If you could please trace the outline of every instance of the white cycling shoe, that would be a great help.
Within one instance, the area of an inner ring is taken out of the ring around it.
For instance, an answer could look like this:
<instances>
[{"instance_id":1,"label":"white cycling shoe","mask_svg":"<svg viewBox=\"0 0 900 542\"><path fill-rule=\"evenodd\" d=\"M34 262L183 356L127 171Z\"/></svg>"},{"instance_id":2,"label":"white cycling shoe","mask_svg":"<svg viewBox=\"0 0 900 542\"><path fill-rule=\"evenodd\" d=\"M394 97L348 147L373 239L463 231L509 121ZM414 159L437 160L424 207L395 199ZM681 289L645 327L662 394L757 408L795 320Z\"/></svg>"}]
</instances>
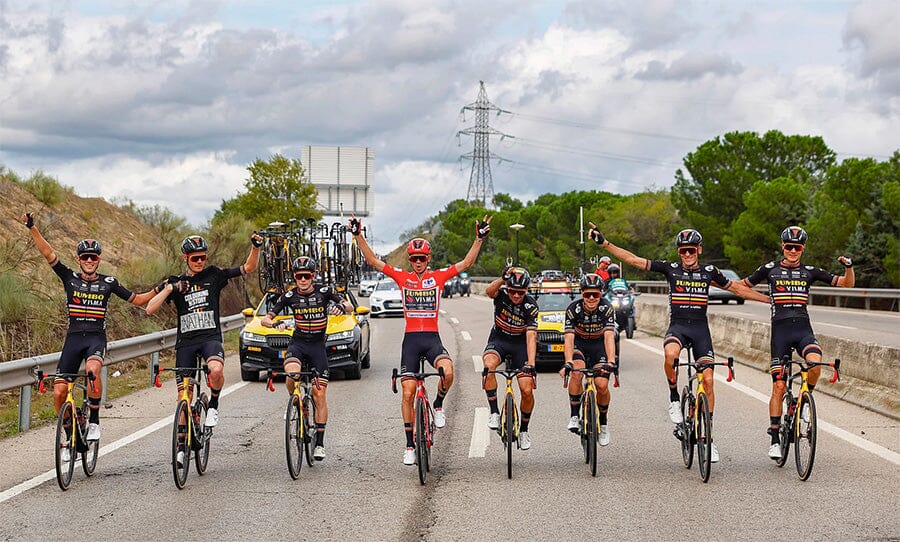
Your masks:
<instances>
[{"instance_id":1,"label":"white cycling shoe","mask_svg":"<svg viewBox=\"0 0 900 542\"><path fill-rule=\"evenodd\" d=\"M678 401L671 401L668 407L668 412L671 422L676 424L684 422L680 404Z\"/></svg>"},{"instance_id":2,"label":"white cycling shoe","mask_svg":"<svg viewBox=\"0 0 900 542\"><path fill-rule=\"evenodd\" d=\"M416 459L415 448L409 447L405 449L403 456L403 465L413 465L416 463Z\"/></svg>"},{"instance_id":3,"label":"white cycling shoe","mask_svg":"<svg viewBox=\"0 0 900 542\"><path fill-rule=\"evenodd\" d=\"M719 461L719 454L715 443L711 443L710 463L718 463Z\"/></svg>"},{"instance_id":4,"label":"white cycling shoe","mask_svg":"<svg viewBox=\"0 0 900 542\"><path fill-rule=\"evenodd\" d=\"M573 433L579 433L580 429L580 420L579 416L571 416L568 422L567 426L567 430Z\"/></svg>"},{"instance_id":5,"label":"white cycling shoe","mask_svg":"<svg viewBox=\"0 0 900 542\"><path fill-rule=\"evenodd\" d=\"M611 440L608 425L600 425L599 437L598 441L601 446L605 446L609 445Z\"/></svg>"},{"instance_id":6,"label":"white cycling shoe","mask_svg":"<svg viewBox=\"0 0 900 542\"><path fill-rule=\"evenodd\" d=\"M324 446L315 446L313 453L313 458L317 461L321 461L325 459L326 455Z\"/></svg>"},{"instance_id":7,"label":"white cycling shoe","mask_svg":"<svg viewBox=\"0 0 900 542\"><path fill-rule=\"evenodd\" d=\"M500 413L491 413L489 416L488 425L489 429L495 430L499 429L500 423Z\"/></svg>"},{"instance_id":8,"label":"white cycling shoe","mask_svg":"<svg viewBox=\"0 0 900 542\"><path fill-rule=\"evenodd\" d=\"M218 422L218 412L216 408L209 408L206 417L204 426L209 427L213 427L217 426Z\"/></svg>"},{"instance_id":9,"label":"white cycling shoe","mask_svg":"<svg viewBox=\"0 0 900 542\"><path fill-rule=\"evenodd\" d=\"M768 458L775 460L781 460L781 451L779 443L774 443L770 445L768 453Z\"/></svg>"},{"instance_id":10,"label":"white cycling shoe","mask_svg":"<svg viewBox=\"0 0 900 542\"><path fill-rule=\"evenodd\" d=\"M178 468L183 468L185 463L184 464L185 455L183 451L179 450L176 457L176 463Z\"/></svg>"},{"instance_id":11,"label":"white cycling shoe","mask_svg":"<svg viewBox=\"0 0 900 542\"><path fill-rule=\"evenodd\" d=\"M434 424L436 428L442 428L446 426L446 417L444 411L440 408L436 408L434 412Z\"/></svg>"},{"instance_id":12,"label":"white cycling shoe","mask_svg":"<svg viewBox=\"0 0 900 542\"><path fill-rule=\"evenodd\" d=\"M96 441L100 440L101 436L101 432L99 424L95 423L89 423L87 433L86 440L91 441Z\"/></svg>"},{"instance_id":13,"label":"white cycling shoe","mask_svg":"<svg viewBox=\"0 0 900 542\"><path fill-rule=\"evenodd\" d=\"M519 443L520 450L526 450L530 449L531 445L531 440L528 432L524 431L519 433L518 439Z\"/></svg>"}]
</instances>

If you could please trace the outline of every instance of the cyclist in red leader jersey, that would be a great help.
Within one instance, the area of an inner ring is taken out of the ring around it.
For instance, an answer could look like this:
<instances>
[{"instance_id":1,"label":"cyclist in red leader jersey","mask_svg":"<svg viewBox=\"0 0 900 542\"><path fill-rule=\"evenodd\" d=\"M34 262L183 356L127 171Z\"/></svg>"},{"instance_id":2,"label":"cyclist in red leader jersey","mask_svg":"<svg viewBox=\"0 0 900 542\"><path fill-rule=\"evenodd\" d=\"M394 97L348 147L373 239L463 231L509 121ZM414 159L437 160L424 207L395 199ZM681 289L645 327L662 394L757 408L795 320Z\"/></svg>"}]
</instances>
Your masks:
<instances>
[{"instance_id":1,"label":"cyclist in red leader jersey","mask_svg":"<svg viewBox=\"0 0 900 542\"><path fill-rule=\"evenodd\" d=\"M490 231L491 216L485 215L482 221L476 221L476 238L464 259L459 263L434 271L427 269L431 258L430 245L426 239L416 238L409 242L407 250L413 272L396 268L387 264L379 259L361 234L361 221L354 216L349 220L349 228L368 264L393 279L402 289L406 327L401 352L402 414L406 438L406 447L403 458L404 465L412 465L416 462L412 430L414 416L413 405L416 383L409 375L422 371L419 362L422 356L435 368L444 368L444 385L440 386L433 404L435 411L434 423L437 428L446 426L446 418L443 408L443 401L453 382L453 371L452 360L442 344L438 331L438 318L441 293L445 282L470 267L475 263L484 239Z\"/></svg>"}]
</instances>

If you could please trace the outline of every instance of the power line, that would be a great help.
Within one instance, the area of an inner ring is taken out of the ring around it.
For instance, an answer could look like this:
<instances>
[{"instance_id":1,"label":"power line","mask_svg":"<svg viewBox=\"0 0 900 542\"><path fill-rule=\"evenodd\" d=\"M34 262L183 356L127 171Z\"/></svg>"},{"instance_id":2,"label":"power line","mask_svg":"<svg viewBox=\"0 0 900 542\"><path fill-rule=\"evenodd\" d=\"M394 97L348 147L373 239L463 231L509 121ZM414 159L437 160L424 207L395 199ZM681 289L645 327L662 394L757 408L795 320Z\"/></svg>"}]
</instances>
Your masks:
<instances>
[{"instance_id":1,"label":"power line","mask_svg":"<svg viewBox=\"0 0 900 542\"><path fill-rule=\"evenodd\" d=\"M603 152L562 145L513 136L506 136L506 138L501 138L501 142L508 139L514 145L517 143L536 148L552 151L556 151L587 156L616 160L663 167L679 167L681 164L674 162L668 162L645 157Z\"/></svg>"},{"instance_id":2,"label":"power line","mask_svg":"<svg viewBox=\"0 0 900 542\"><path fill-rule=\"evenodd\" d=\"M579 128L600 131L604 131L645 137L683 141L698 143L704 142L704 140L690 137L639 131L620 128L603 126L584 122L560 119L504 110L500 113L506 113L526 120Z\"/></svg>"}]
</instances>

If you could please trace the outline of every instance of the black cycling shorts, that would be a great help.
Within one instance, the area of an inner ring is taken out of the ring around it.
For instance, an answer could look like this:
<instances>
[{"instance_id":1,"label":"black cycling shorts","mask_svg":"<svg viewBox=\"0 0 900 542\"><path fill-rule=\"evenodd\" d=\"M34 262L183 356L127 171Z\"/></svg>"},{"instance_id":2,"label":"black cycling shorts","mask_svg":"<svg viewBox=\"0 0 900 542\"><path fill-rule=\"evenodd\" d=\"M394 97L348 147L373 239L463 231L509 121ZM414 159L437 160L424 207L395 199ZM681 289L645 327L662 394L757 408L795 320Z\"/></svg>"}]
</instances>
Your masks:
<instances>
[{"instance_id":1,"label":"black cycling shorts","mask_svg":"<svg viewBox=\"0 0 900 542\"><path fill-rule=\"evenodd\" d=\"M315 369L321 381L327 382L329 378L329 368L325 346L324 336L323 339L318 341L292 341L288 347L286 356L284 362L285 365L292 362L301 364L301 370L305 368L306 370Z\"/></svg>"},{"instance_id":2,"label":"black cycling shorts","mask_svg":"<svg viewBox=\"0 0 900 542\"><path fill-rule=\"evenodd\" d=\"M208 362L210 358L218 358L224 365L224 349L221 341L213 340L176 348L176 368L192 369L198 367L198 355L203 362Z\"/></svg>"},{"instance_id":3,"label":"black cycling shorts","mask_svg":"<svg viewBox=\"0 0 900 542\"><path fill-rule=\"evenodd\" d=\"M772 375L773 381L785 379L786 375L782 374L782 358L792 356L794 350L805 360L808 355L814 353L821 355L822 351L820 346L816 339L811 326L810 320L806 318L789 318L771 322L771 353L772 357L770 371Z\"/></svg>"},{"instance_id":4,"label":"black cycling shorts","mask_svg":"<svg viewBox=\"0 0 900 542\"><path fill-rule=\"evenodd\" d=\"M664 339L664 347L671 343L676 343L681 347L691 347L694 361L698 363L712 363L716 361L707 320L694 320L672 319ZM697 370L704 370L703 366Z\"/></svg>"},{"instance_id":5,"label":"black cycling shorts","mask_svg":"<svg viewBox=\"0 0 900 542\"><path fill-rule=\"evenodd\" d=\"M584 339L580 338L576 335L574 339L574 345L573 360L579 360L584 362L586 368L593 368L601 364L606 364L608 360L606 355L604 338L596 339ZM602 371L599 376L608 378L610 372Z\"/></svg>"},{"instance_id":6,"label":"black cycling shorts","mask_svg":"<svg viewBox=\"0 0 900 542\"><path fill-rule=\"evenodd\" d=\"M102 365L106 347L106 339L105 334L75 334L67 335L60 357L56 372L62 373L73 374L78 372L83 360L90 358L99 358Z\"/></svg>"},{"instance_id":7,"label":"black cycling shorts","mask_svg":"<svg viewBox=\"0 0 900 542\"><path fill-rule=\"evenodd\" d=\"M499 357L501 363L506 363L506 370L522 369L527 362L527 349L525 335L515 336L505 336L501 334L492 332L484 350L484 354L493 353Z\"/></svg>"},{"instance_id":8,"label":"black cycling shorts","mask_svg":"<svg viewBox=\"0 0 900 542\"><path fill-rule=\"evenodd\" d=\"M401 350L401 365L400 370L401 374L406 376L422 372L423 368L420 365L420 359L424 357L429 364L433 366L440 359L450 359L449 354L442 344L439 333L435 332L409 332L404 335Z\"/></svg>"}]
</instances>

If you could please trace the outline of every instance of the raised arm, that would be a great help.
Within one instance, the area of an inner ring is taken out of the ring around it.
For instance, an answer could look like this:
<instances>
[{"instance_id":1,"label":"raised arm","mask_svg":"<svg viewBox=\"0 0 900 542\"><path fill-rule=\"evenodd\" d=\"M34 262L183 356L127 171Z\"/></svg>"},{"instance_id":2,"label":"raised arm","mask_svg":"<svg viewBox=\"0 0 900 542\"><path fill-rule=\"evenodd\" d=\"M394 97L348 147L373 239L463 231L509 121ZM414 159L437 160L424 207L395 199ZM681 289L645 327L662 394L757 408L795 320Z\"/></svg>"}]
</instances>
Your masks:
<instances>
[{"instance_id":1,"label":"raised arm","mask_svg":"<svg viewBox=\"0 0 900 542\"><path fill-rule=\"evenodd\" d=\"M39 251L45 258L49 264L53 265L57 262L58 257L51 247L38 230L34 224L33 213L28 212L23 214L21 218L25 226L29 229L36 246Z\"/></svg>"},{"instance_id":2,"label":"raised arm","mask_svg":"<svg viewBox=\"0 0 900 542\"><path fill-rule=\"evenodd\" d=\"M479 253L484 240L487 236L490 230L490 224L492 216L485 215L481 221L476 220L476 237L472 245L463 260L456 264L457 271L461 272L471 267L475 262Z\"/></svg>"},{"instance_id":3,"label":"raised arm","mask_svg":"<svg viewBox=\"0 0 900 542\"><path fill-rule=\"evenodd\" d=\"M589 237L618 259L630 265L639 269L645 270L649 269L649 260L638 256L625 249L616 246L609 242L592 222L587 223L590 226Z\"/></svg>"},{"instance_id":4,"label":"raised arm","mask_svg":"<svg viewBox=\"0 0 900 542\"><path fill-rule=\"evenodd\" d=\"M850 288L855 286L855 273L853 267L852 259L847 256L841 256L837 259L845 268L845 273L837 278L836 286Z\"/></svg>"},{"instance_id":5,"label":"raised arm","mask_svg":"<svg viewBox=\"0 0 900 542\"><path fill-rule=\"evenodd\" d=\"M361 221L352 215L349 222L349 230L356 241L367 263L377 271L382 272L385 266L385 262L379 259L371 248L362 234L362 226Z\"/></svg>"},{"instance_id":6,"label":"raised arm","mask_svg":"<svg viewBox=\"0 0 900 542\"><path fill-rule=\"evenodd\" d=\"M252 247L247 259L242 267L242 271L246 274L253 273L258 268L259 254L260 248L263 243L263 238L255 232L251 237L251 241Z\"/></svg>"},{"instance_id":7,"label":"raised arm","mask_svg":"<svg viewBox=\"0 0 900 542\"><path fill-rule=\"evenodd\" d=\"M485 295L490 298L496 298L499 292L502 285L504 284L505 280L503 276L501 276L493 281L486 287L485 291Z\"/></svg>"}]
</instances>

